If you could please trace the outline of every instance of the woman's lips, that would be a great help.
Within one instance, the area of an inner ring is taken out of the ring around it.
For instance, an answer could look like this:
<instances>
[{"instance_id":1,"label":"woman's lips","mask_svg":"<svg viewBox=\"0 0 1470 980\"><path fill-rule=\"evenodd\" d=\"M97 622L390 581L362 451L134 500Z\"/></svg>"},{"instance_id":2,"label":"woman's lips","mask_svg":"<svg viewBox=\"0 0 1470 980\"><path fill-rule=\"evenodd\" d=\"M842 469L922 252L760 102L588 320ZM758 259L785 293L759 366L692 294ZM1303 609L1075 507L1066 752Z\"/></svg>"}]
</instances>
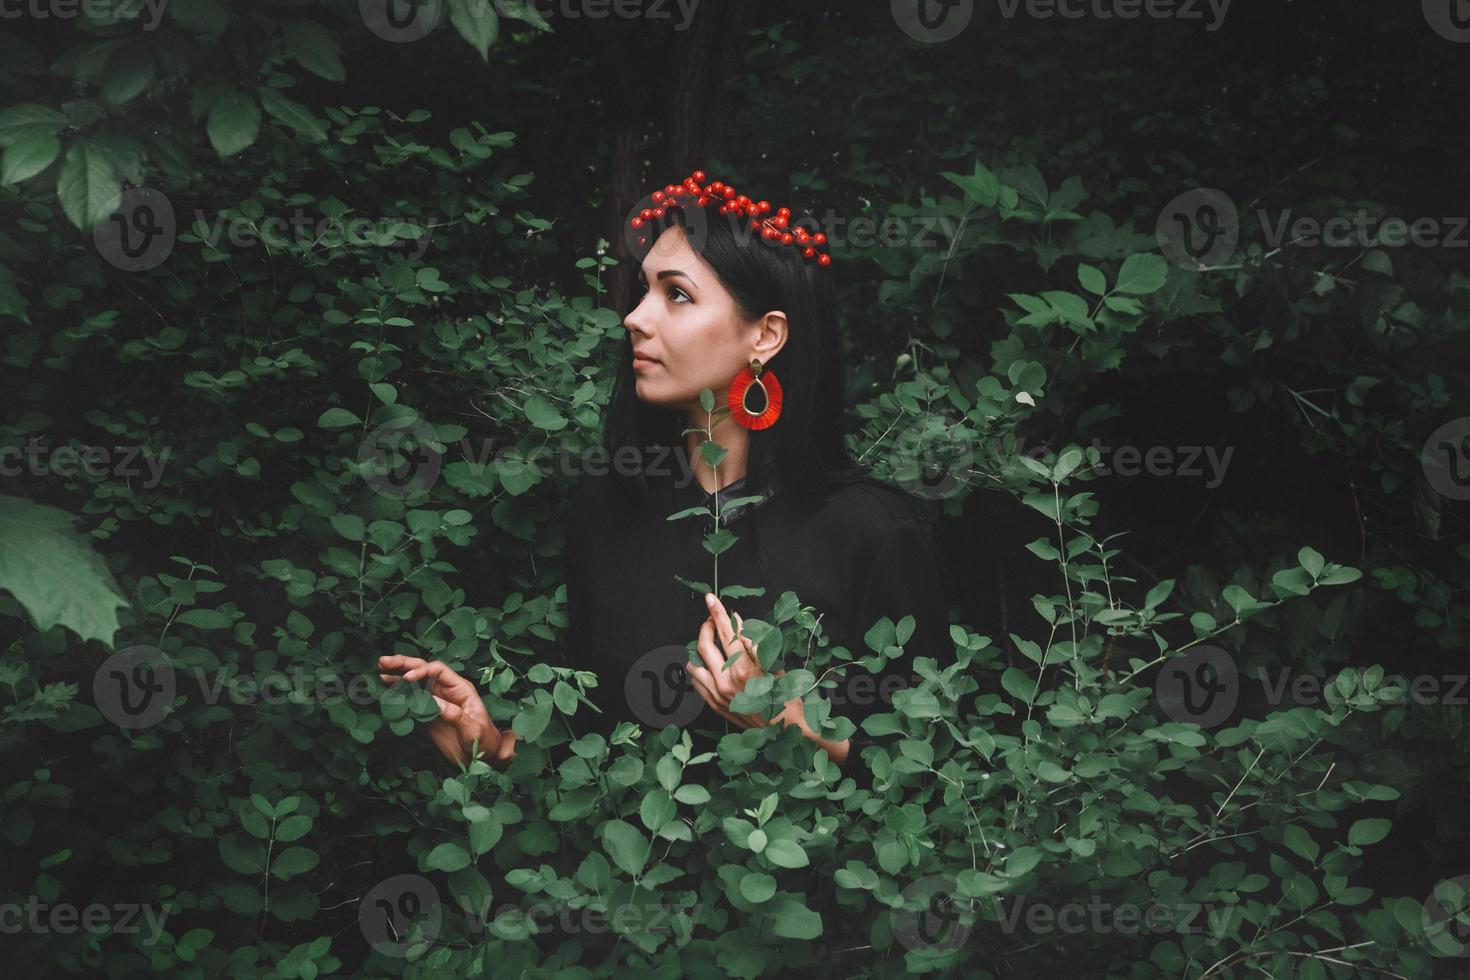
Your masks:
<instances>
[{"instance_id":1,"label":"woman's lips","mask_svg":"<svg viewBox=\"0 0 1470 980\"><path fill-rule=\"evenodd\" d=\"M656 361L645 357L635 356L632 361L632 366L636 369L648 368L660 362Z\"/></svg>"}]
</instances>

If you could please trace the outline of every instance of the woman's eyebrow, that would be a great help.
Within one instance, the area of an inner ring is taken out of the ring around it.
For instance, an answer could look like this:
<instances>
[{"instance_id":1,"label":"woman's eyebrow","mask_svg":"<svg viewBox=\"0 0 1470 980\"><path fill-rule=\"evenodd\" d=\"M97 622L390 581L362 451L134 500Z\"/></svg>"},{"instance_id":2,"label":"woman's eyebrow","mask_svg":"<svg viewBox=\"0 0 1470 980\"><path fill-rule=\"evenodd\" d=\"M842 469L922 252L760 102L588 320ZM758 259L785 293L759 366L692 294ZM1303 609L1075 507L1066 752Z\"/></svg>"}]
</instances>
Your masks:
<instances>
[{"instance_id":1,"label":"woman's eyebrow","mask_svg":"<svg viewBox=\"0 0 1470 980\"><path fill-rule=\"evenodd\" d=\"M670 277L679 276L688 279L693 284L697 286L697 282L690 276L681 270L672 269L658 271L656 278L660 280Z\"/></svg>"}]
</instances>

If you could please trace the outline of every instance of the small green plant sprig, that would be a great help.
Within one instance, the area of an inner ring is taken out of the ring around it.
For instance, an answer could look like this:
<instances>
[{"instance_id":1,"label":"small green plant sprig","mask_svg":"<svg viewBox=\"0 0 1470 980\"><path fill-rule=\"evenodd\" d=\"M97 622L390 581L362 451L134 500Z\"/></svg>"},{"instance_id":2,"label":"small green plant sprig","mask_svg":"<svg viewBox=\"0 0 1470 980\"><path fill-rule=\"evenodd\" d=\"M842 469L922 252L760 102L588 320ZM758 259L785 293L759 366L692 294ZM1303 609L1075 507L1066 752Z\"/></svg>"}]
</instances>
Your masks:
<instances>
[{"instance_id":1,"label":"small green plant sprig","mask_svg":"<svg viewBox=\"0 0 1470 980\"><path fill-rule=\"evenodd\" d=\"M719 465L727 457L727 449L713 438L713 429L716 421L730 415L727 406L716 410L714 394L710 388L701 390L700 403L706 414L706 426L683 430L680 435L687 435L691 432L702 432L705 437L698 447L699 456L715 471L716 487L710 506L699 506L676 512L668 517L669 521L702 517L707 517L712 521L713 530L705 535L703 546L713 557L713 586L706 582L686 579L676 575L678 581L701 594L711 592L721 599L764 596L765 588L729 584L722 589L719 583L719 556L730 549L740 538L721 524L721 518L733 508L759 501L761 497L753 495L730 497L722 503L720 499Z\"/></svg>"}]
</instances>

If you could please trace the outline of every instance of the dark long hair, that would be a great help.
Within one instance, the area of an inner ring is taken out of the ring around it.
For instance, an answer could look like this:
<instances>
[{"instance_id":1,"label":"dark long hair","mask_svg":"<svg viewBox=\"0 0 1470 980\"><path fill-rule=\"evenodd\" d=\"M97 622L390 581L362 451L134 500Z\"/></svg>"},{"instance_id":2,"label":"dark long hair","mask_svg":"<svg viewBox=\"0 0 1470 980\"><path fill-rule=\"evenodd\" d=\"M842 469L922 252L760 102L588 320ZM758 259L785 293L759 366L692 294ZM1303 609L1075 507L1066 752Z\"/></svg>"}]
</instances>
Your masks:
<instances>
[{"instance_id":1,"label":"dark long hair","mask_svg":"<svg viewBox=\"0 0 1470 980\"><path fill-rule=\"evenodd\" d=\"M770 471L778 477L782 494L790 496L802 510L815 504L834 486L852 482L878 482L865 475L850 458L844 440L846 374L832 269L802 257L799 247L773 245L751 229L748 220L705 207L703 220L692 229L682 207L675 205L645 225L646 243L634 251L634 261L642 262L662 232L677 222L735 300L740 315L750 321L774 309L786 312L789 328L787 343L766 365L783 386L783 402L778 420L768 429L751 431L744 493L760 493ZM609 458L635 451L641 460L661 446L683 453L685 418L677 411L643 403L635 393L631 337L625 334L612 394L603 416L603 442ZM643 465L631 474L618 473L613 484L625 493L641 497L648 491ZM806 215L792 214L791 226L818 230L815 221Z\"/></svg>"}]
</instances>

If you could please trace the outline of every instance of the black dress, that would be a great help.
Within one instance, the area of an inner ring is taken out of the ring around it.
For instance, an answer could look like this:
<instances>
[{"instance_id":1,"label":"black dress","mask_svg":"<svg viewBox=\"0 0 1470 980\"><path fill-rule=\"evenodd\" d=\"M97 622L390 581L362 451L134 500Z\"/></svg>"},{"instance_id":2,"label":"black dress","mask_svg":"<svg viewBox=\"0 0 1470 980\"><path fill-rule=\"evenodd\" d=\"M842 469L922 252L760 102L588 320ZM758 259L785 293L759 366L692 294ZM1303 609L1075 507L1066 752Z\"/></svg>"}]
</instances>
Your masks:
<instances>
[{"instance_id":1,"label":"black dress","mask_svg":"<svg viewBox=\"0 0 1470 980\"><path fill-rule=\"evenodd\" d=\"M580 709L572 727L609 734L619 721L632 721L647 730L677 723L690 732L698 748L712 749L719 736L739 729L711 710L688 684L681 668L708 612L702 595L674 578L712 583L713 556L702 545L713 519L698 516L669 522L668 515L712 500L695 479L676 471L648 479L649 492L642 500L619 493L611 475L583 475L565 511L568 557L568 666L597 673L600 684L591 697L603 714ZM724 599L726 608L746 619L765 618L784 591L795 591L803 605L814 606L832 646L843 645L857 657L871 655L863 636L878 618L914 615L917 624L901 655L876 676L854 662L832 676L843 676L836 689L825 694L833 704L832 717L846 717L858 726L844 770L863 787L871 786L872 772L860 753L873 742L860 730L863 717L893 710L883 692L919 684L910 660L915 656L933 656L942 667L954 662L946 601L932 537L914 513L910 497L895 486L870 480L844 482L831 489L815 507L801 511L772 475L762 500L726 513L726 527L740 539L719 557L719 584L765 587L763 596ZM721 501L743 495L743 478L719 490Z\"/></svg>"}]
</instances>

